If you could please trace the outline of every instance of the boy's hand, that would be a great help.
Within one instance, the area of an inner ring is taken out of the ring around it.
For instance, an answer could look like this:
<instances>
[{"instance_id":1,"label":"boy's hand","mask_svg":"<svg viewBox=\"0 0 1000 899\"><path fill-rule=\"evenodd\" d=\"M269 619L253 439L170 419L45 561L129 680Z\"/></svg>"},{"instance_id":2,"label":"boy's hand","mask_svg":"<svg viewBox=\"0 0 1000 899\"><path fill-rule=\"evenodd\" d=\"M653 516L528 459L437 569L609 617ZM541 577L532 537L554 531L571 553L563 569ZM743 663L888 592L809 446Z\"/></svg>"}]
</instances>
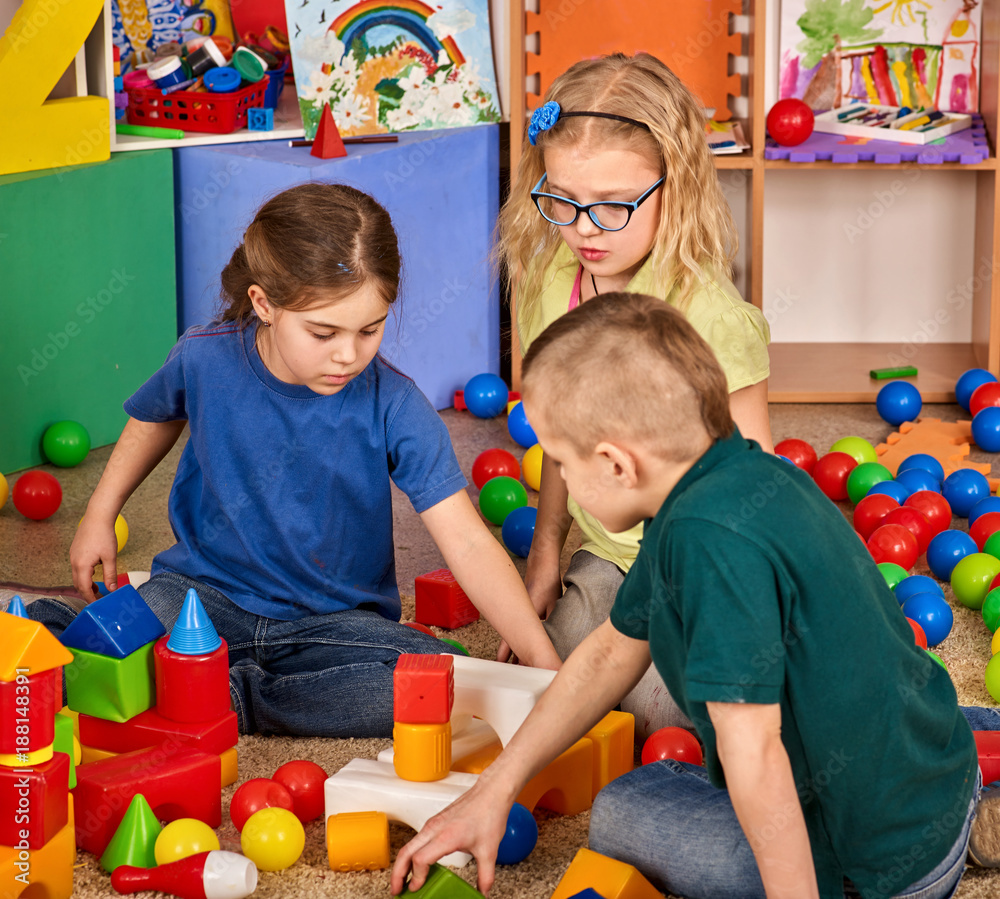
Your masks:
<instances>
[{"instance_id":1,"label":"boy's hand","mask_svg":"<svg viewBox=\"0 0 1000 899\"><path fill-rule=\"evenodd\" d=\"M88 512L80 523L70 549L70 559L74 586L85 601L89 604L95 597L93 581L95 569L98 564L102 565L105 583L109 590L114 590L117 586L117 538L115 533L113 520L109 523Z\"/></svg>"}]
</instances>

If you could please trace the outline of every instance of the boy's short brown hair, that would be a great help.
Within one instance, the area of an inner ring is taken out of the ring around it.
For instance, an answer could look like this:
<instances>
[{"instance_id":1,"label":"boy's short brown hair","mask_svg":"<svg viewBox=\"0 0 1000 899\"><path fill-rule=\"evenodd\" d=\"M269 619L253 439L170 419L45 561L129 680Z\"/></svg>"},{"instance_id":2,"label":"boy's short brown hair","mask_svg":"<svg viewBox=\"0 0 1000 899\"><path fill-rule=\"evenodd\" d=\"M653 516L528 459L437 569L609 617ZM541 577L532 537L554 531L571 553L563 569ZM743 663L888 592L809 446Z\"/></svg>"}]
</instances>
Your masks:
<instances>
[{"instance_id":1,"label":"boy's short brown hair","mask_svg":"<svg viewBox=\"0 0 1000 899\"><path fill-rule=\"evenodd\" d=\"M697 457L705 449L705 435L714 440L730 436L733 429L726 378L711 348L680 313L662 300L644 294L612 293L597 296L556 320L533 342L523 364L523 387L527 397L543 395L545 421L582 456L590 454L600 441L625 436L643 441L663 458L683 462Z\"/></svg>"}]
</instances>

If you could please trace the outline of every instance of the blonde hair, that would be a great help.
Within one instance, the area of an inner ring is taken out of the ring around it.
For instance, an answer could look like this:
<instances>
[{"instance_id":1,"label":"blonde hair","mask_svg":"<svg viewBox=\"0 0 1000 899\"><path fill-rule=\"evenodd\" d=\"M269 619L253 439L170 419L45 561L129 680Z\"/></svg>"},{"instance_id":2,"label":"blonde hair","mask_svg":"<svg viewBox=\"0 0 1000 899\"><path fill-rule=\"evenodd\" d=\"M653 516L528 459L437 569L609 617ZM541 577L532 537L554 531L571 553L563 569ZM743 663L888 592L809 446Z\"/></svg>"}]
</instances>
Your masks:
<instances>
[{"instance_id":1,"label":"blonde hair","mask_svg":"<svg viewBox=\"0 0 1000 899\"><path fill-rule=\"evenodd\" d=\"M678 289L677 307L684 309L706 265L728 276L736 247L736 230L704 135L705 119L701 105L671 70L650 54L630 56L620 53L577 63L554 81L544 99L558 102L562 110L602 112L632 118L649 126L649 131L617 120L594 117L566 117L538 136L535 147L524 136L516 186L499 217L498 257L516 288L519 322L532 318L544 288L543 279L562 243L558 228L545 220L537 211L528 193L544 172L544 149L579 145L622 147L645 155L664 175L660 218L651 255L655 288L664 298L674 287Z\"/></svg>"},{"instance_id":2,"label":"blonde hair","mask_svg":"<svg viewBox=\"0 0 1000 899\"><path fill-rule=\"evenodd\" d=\"M711 348L679 311L653 296L620 292L602 294L555 320L532 344L524 360L522 387L529 404L540 394L546 423L559 438L567 440L581 457L588 456L601 441L626 436L646 444L662 458L684 462L704 453L707 440L727 438L734 430L726 378Z\"/></svg>"}]
</instances>

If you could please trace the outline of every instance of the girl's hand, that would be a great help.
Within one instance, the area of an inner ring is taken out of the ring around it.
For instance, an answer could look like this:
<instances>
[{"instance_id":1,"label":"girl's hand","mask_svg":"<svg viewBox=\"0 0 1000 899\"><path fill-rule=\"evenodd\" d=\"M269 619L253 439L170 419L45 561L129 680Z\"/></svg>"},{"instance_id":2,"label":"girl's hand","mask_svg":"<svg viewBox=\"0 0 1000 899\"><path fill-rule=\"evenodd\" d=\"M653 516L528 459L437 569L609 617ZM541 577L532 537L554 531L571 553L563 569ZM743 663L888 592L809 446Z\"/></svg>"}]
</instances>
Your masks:
<instances>
[{"instance_id":1,"label":"girl's hand","mask_svg":"<svg viewBox=\"0 0 1000 899\"><path fill-rule=\"evenodd\" d=\"M558 557L553 561L529 551L525 580L525 586L532 603L540 619L545 620L551 614L562 595L562 583L560 575Z\"/></svg>"},{"instance_id":2,"label":"girl's hand","mask_svg":"<svg viewBox=\"0 0 1000 899\"><path fill-rule=\"evenodd\" d=\"M117 586L117 539L114 528L114 518L109 523L103 517L88 511L80 523L70 549L70 560L74 585L86 603L92 602L95 597L93 583L95 569L98 564L103 566L104 581L109 590L114 590Z\"/></svg>"}]
</instances>

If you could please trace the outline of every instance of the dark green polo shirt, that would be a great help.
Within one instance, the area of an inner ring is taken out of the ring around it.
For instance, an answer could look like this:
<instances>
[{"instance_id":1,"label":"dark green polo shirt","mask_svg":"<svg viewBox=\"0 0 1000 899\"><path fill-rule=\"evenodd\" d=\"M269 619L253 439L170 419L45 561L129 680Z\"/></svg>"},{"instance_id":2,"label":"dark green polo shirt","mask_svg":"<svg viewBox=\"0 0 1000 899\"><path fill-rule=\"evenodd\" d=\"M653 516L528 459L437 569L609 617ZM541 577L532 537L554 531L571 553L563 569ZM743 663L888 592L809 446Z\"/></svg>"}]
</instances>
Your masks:
<instances>
[{"instance_id":1,"label":"dark green polo shirt","mask_svg":"<svg viewBox=\"0 0 1000 899\"><path fill-rule=\"evenodd\" d=\"M943 859L962 829L979 765L971 731L957 705L955 690L946 672L914 644L912 632L866 548L842 514L805 473L736 433L714 444L681 479L647 527L638 557L619 591L610 618L624 635L649 641L652 658L673 697L693 721L704 744L707 769L716 786L726 785L706 702L780 703L782 731L809 833L821 896L842 899L844 875L867 897L891 896L927 874Z\"/></svg>"}]
</instances>

